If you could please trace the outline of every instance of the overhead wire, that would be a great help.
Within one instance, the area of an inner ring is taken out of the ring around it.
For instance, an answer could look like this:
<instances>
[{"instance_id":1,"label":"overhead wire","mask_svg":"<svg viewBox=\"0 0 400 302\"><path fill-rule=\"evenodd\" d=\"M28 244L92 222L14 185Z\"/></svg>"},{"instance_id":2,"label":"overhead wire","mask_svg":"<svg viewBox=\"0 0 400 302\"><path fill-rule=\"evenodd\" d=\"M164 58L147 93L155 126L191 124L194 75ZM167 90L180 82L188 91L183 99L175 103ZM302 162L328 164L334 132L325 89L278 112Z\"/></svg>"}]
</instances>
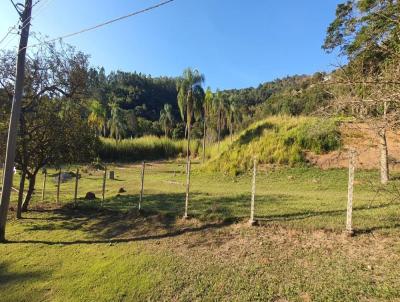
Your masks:
<instances>
[{"instance_id":1,"label":"overhead wire","mask_svg":"<svg viewBox=\"0 0 400 302\"><path fill-rule=\"evenodd\" d=\"M18 31L21 32L29 23L30 25L33 19L34 19L46 9L47 9L49 5L53 0L37 0L33 5L32 3L32 8L36 6L37 6L37 8L34 12L29 19L29 21L25 23L22 27L22 23L19 28L19 29L18 28L18 24L20 23L20 19L13 27L12 26L6 36L1 40L0 44L11 34L12 30L16 29L20 30ZM16 33L4 46L4 48L6 48L11 44L14 42L18 35ZM15 49L18 46L14 46Z\"/></svg>"},{"instance_id":2,"label":"overhead wire","mask_svg":"<svg viewBox=\"0 0 400 302\"><path fill-rule=\"evenodd\" d=\"M97 29L116 22L147 12L168 4L175 1L176 0L166 0L155 5L148 7L144 9L140 10L121 16L101 23L96 25L79 30L78 31L63 35L58 37L43 41L42 43L39 43L27 46L28 47L36 47L41 45L45 43L49 43L53 42L81 34L90 31Z\"/></svg>"}]
</instances>

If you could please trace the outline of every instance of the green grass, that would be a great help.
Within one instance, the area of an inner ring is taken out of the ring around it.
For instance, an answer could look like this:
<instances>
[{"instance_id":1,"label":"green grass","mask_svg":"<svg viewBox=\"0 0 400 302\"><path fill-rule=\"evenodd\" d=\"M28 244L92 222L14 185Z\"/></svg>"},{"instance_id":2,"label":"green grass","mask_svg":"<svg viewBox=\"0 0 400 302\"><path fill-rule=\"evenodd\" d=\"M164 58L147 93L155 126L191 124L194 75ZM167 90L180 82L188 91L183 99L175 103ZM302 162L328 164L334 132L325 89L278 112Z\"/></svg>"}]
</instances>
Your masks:
<instances>
[{"instance_id":1,"label":"green grass","mask_svg":"<svg viewBox=\"0 0 400 302\"><path fill-rule=\"evenodd\" d=\"M133 162L141 160L150 160L167 159L180 157L186 154L187 143L186 140L174 140L169 138L152 136L146 136L144 137L131 139L127 139L117 142L114 139L102 138L101 141L99 153L101 159L105 161ZM201 147L201 143L196 140L192 140L191 145L191 151L194 156L197 156Z\"/></svg>"},{"instance_id":2,"label":"green grass","mask_svg":"<svg viewBox=\"0 0 400 302\"><path fill-rule=\"evenodd\" d=\"M102 207L100 199L92 202L80 200L77 207L72 207L73 180L61 186L61 207L54 206L55 185L49 181L45 206L40 203L40 189L36 194L32 205L33 209L20 221L15 220L11 211L7 232L8 244L0 245L0 301L7 301L272 301L284 299L291 301L358 301L394 301L400 298L400 282L399 203L388 190L375 196L378 177L377 171L356 171L354 224L358 236L351 238L343 237L347 189L347 170L324 171L314 168L293 168L270 170L261 166L257 179L256 213L261 225L254 228L247 227L252 176L244 174L237 178L228 177L218 173L203 173L198 164L194 164L189 212L192 220L182 221L185 191L184 163L174 162L152 163L147 166L145 180L145 194L142 214L137 213L140 165L117 165L108 167L116 171L117 180L107 182L106 200ZM88 191L93 191L100 197L102 172L84 170L80 183L80 198ZM400 184L397 175L388 188L394 188ZM127 192L117 196L120 187L126 188Z\"/></svg>"},{"instance_id":3,"label":"green grass","mask_svg":"<svg viewBox=\"0 0 400 302\"><path fill-rule=\"evenodd\" d=\"M224 141L218 151L218 146L212 146L209 151L210 156L212 160L208 165L208 169L215 171L223 171L231 175L237 175L246 171L252 166L253 158L256 157L259 162L263 163L283 165L290 165L303 164L306 162L305 155L305 151L312 151L318 154L338 149L341 145L341 138L338 126L335 120L331 120L308 117L296 117L279 116L268 118L252 125L236 136L232 144L229 139Z\"/></svg>"}]
</instances>

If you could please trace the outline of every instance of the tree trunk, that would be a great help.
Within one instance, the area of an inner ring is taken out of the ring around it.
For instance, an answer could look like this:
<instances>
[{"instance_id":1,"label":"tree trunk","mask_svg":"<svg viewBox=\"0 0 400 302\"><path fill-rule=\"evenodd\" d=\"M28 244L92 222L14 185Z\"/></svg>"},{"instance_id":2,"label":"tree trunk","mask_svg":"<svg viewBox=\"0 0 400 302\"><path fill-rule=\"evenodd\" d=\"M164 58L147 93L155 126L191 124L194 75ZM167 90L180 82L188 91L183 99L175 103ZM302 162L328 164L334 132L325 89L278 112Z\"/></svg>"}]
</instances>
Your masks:
<instances>
[{"instance_id":1,"label":"tree trunk","mask_svg":"<svg viewBox=\"0 0 400 302\"><path fill-rule=\"evenodd\" d=\"M26 174L23 172L21 172L21 177L20 182L18 195L17 212L16 217L17 219L21 219L22 217L21 212L22 214L22 207L23 197L25 182Z\"/></svg>"},{"instance_id":2,"label":"tree trunk","mask_svg":"<svg viewBox=\"0 0 400 302\"><path fill-rule=\"evenodd\" d=\"M28 190L23 203L22 206L22 212L27 212L29 204L35 189L36 175L37 174L34 174L30 177L28 177L29 181L29 183Z\"/></svg>"},{"instance_id":3,"label":"tree trunk","mask_svg":"<svg viewBox=\"0 0 400 302\"><path fill-rule=\"evenodd\" d=\"M205 163L206 151L206 138L207 134L206 121L206 117L204 120L203 138L203 163Z\"/></svg>"},{"instance_id":4,"label":"tree trunk","mask_svg":"<svg viewBox=\"0 0 400 302\"><path fill-rule=\"evenodd\" d=\"M190 123L187 127L188 131L187 132L188 137L187 135L187 162L189 161L190 157L190 138L191 126Z\"/></svg>"},{"instance_id":5,"label":"tree trunk","mask_svg":"<svg viewBox=\"0 0 400 302\"><path fill-rule=\"evenodd\" d=\"M230 128L230 140L232 144L233 136L233 125L231 121Z\"/></svg>"},{"instance_id":6,"label":"tree trunk","mask_svg":"<svg viewBox=\"0 0 400 302\"><path fill-rule=\"evenodd\" d=\"M218 153L220 149L220 142L221 126L221 114L222 113L218 112Z\"/></svg>"},{"instance_id":7,"label":"tree trunk","mask_svg":"<svg viewBox=\"0 0 400 302\"><path fill-rule=\"evenodd\" d=\"M387 129L383 128L378 131L379 144L380 150L380 168L381 184L387 184L389 179L389 170L388 151L386 135L386 130Z\"/></svg>"}]
</instances>

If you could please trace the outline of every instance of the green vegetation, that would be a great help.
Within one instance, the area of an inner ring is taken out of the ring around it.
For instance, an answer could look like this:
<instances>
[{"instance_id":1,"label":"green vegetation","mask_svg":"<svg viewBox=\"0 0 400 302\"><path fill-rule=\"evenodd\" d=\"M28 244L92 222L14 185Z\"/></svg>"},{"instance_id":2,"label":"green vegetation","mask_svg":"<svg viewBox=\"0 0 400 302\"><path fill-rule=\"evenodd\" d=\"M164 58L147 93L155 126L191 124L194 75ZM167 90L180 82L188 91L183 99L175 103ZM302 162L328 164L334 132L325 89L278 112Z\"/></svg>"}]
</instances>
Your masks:
<instances>
[{"instance_id":1,"label":"green vegetation","mask_svg":"<svg viewBox=\"0 0 400 302\"><path fill-rule=\"evenodd\" d=\"M341 144L340 134L337 123L333 120L328 120L306 117L283 117L272 117L256 123L251 126L239 134L231 144L225 141L221 153L215 152L215 147L211 149L211 160L208 165L208 168L214 171L223 171L232 175L236 175L247 170L252 167L252 160L255 156L260 163L270 164L291 165L305 163L306 160L304 154L306 150L318 153L322 153L338 149Z\"/></svg>"},{"instance_id":2,"label":"green vegetation","mask_svg":"<svg viewBox=\"0 0 400 302\"><path fill-rule=\"evenodd\" d=\"M297 75L261 84L255 88L219 91L203 90L204 77L198 70L187 68L179 78L153 77L141 74L117 71L106 75L103 68L89 68L88 56L69 48L58 47L51 43L32 51L27 59L24 95L20 120L14 186L20 189L20 194L13 193L11 207L2 202L1 209L7 212L7 241L0 245L0 301L345 301L397 301L400 296L399 192L400 176L395 170L389 179L389 157L386 135L387 129L398 128L399 97L399 6L397 1L357 0L338 5L335 19L329 27L323 48L328 51L339 50L348 60L347 65L329 74ZM348 175L348 169L322 170L307 164L307 152L321 154L339 149L342 145L338 114L343 119L371 125L378 136L380 151L380 171L356 171L352 220L355 236L351 238L342 233L345 227ZM5 140L15 77L15 52L1 51L0 56L0 139ZM249 227L251 177L249 172L255 157L258 161L255 212L258 227ZM106 181L105 200L101 200L104 171L98 162L77 167L76 162L89 162L96 157L107 164L107 171L115 171L116 179ZM148 161L145 172L144 198L138 211L141 165L142 159ZM60 165L64 173L79 170L79 201L72 202L75 186L73 173L59 174ZM60 195L62 204L55 204L57 175L64 175ZM42 168L48 168L47 190L43 203L40 187L43 181ZM187 153L187 160L193 159L193 171L180 160ZM330 119L311 117L316 111L331 115ZM0 160L4 160L5 144L0 144ZM90 201L83 198L87 192L98 196ZM210 160L202 165L195 161L202 156ZM170 163L154 160L173 159Z\"/></svg>"},{"instance_id":3,"label":"green vegetation","mask_svg":"<svg viewBox=\"0 0 400 302\"><path fill-rule=\"evenodd\" d=\"M105 161L116 162L134 162L144 160L169 159L172 158L181 157L186 154L186 150L187 144L186 140L174 140L166 137L146 136L145 137L130 139L125 139L117 142L112 139L102 138L99 153L100 158ZM191 140L191 151L194 156L196 156L200 153L201 144L198 140Z\"/></svg>"},{"instance_id":4,"label":"green vegetation","mask_svg":"<svg viewBox=\"0 0 400 302\"><path fill-rule=\"evenodd\" d=\"M142 215L136 212L140 177L140 165L108 166L116 172L117 180L107 182L106 201L102 209L100 201L79 201L77 209L67 204L73 197L73 181L63 183L61 189L63 206L59 208L54 206L55 184L48 182L47 205L38 204L40 191L34 196L33 209L18 221L10 217L8 232L9 244L0 245L1 260L0 279L1 300L8 301L40 300L45 301L107 301L111 300L132 301L200 301L209 300L232 301L276 300L301 301L308 299L314 301L354 301L366 299L395 301L400 296L399 243L398 213L399 205L387 191L374 197L376 184L369 181L377 178L377 172L362 171L356 174L354 220L357 236L350 239L341 234L345 224L347 170L333 170L323 171L313 168L291 168L265 172L261 166L257 179L256 216L260 219L261 227L249 228L245 223L249 216L250 176L246 175L233 179L218 173L203 173L196 164L192 176L192 201L188 210L192 219L186 221L180 220L184 206L184 165L180 163L150 163L146 169L145 196ZM90 190L98 195L101 190L102 171L86 170L82 166L83 173L80 182L80 197ZM122 186L128 191L117 196L117 192ZM398 185L398 179L392 185Z\"/></svg>"}]
</instances>

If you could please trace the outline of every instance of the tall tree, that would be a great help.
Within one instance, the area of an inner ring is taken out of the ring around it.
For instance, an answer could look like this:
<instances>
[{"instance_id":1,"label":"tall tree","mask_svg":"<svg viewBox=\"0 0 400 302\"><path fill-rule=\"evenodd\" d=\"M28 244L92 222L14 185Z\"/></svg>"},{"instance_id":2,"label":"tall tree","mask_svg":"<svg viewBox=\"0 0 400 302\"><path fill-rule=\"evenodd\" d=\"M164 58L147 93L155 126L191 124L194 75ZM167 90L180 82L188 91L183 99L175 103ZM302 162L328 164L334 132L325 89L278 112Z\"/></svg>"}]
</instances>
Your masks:
<instances>
[{"instance_id":1,"label":"tall tree","mask_svg":"<svg viewBox=\"0 0 400 302\"><path fill-rule=\"evenodd\" d=\"M105 108L100 102L96 100L92 100L89 105L89 109L90 113L88 118L88 122L91 127L96 130L96 134L97 136L101 135L105 136L106 134L106 115L107 113Z\"/></svg>"},{"instance_id":2,"label":"tall tree","mask_svg":"<svg viewBox=\"0 0 400 302\"><path fill-rule=\"evenodd\" d=\"M24 95L17 142L17 150L15 162L17 169L21 171L22 177L28 179L28 190L22 205L22 211L27 209L35 188L36 175L44 166L75 162L89 158L95 149L96 142L94 134L87 126L85 111L82 100L85 96L87 73L88 57L70 47L63 45L59 48L53 44L39 49L35 52L30 53L26 63ZM10 97L13 93L12 84L15 80L14 67L14 54L3 51L0 55L0 84ZM0 138L6 134L6 126L0 122ZM19 199L19 210L21 210L22 194ZM0 146L0 153L4 152Z\"/></svg>"},{"instance_id":3,"label":"tall tree","mask_svg":"<svg viewBox=\"0 0 400 302\"><path fill-rule=\"evenodd\" d=\"M235 125L240 119L240 111L239 111L237 98L234 96L230 96L228 100L227 115L227 121L229 126L230 138L230 139L232 143L232 139Z\"/></svg>"},{"instance_id":4,"label":"tall tree","mask_svg":"<svg viewBox=\"0 0 400 302\"><path fill-rule=\"evenodd\" d=\"M213 102L213 94L210 88L211 87L208 87L205 94L203 108L203 128L203 163L205 162L206 152L206 148L207 130L207 126L208 120L212 110Z\"/></svg>"},{"instance_id":5,"label":"tall tree","mask_svg":"<svg viewBox=\"0 0 400 302\"><path fill-rule=\"evenodd\" d=\"M173 125L173 117L172 108L171 104L165 104L163 109L160 112L160 122L162 125L164 129L165 137L168 137L170 131Z\"/></svg>"},{"instance_id":6,"label":"tall tree","mask_svg":"<svg viewBox=\"0 0 400 302\"><path fill-rule=\"evenodd\" d=\"M110 136L114 138L117 142L123 139L127 129L127 125L125 115L123 111L119 106L117 102L114 101L109 104L110 110L110 118L108 122L108 127L110 132Z\"/></svg>"},{"instance_id":7,"label":"tall tree","mask_svg":"<svg viewBox=\"0 0 400 302\"><path fill-rule=\"evenodd\" d=\"M185 211L184 218L188 218L189 187L190 185L190 149L191 129L192 121L194 118L198 119L201 115L202 108L204 100L204 92L202 85L205 79L204 75L199 72L198 70L194 70L190 68L185 69L181 78L179 79L177 87L178 91L178 104L181 114L181 116L186 117L187 139L187 185L186 192Z\"/></svg>"},{"instance_id":8,"label":"tall tree","mask_svg":"<svg viewBox=\"0 0 400 302\"><path fill-rule=\"evenodd\" d=\"M367 120L368 124L372 124L379 139L381 154L380 158L381 178L381 184L387 184L389 177L388 158L386 134L389 123L388 110L395 108L398 101L396 96L398 88L392 84L399 79L381 80L387 77L388 64L399 65L400 29L400 11L398 1L390 0L352 0L338 5L335 19L329 26L323 48L329 52L339 48L342 55L348 58L349 64L337 73L346 86L350 86L342 90L348 91L347 98L341 98L351 107L351 111L355 117ZM388 85L394 89L387 89Z\"/></svg>"},{"instance_id":9,"label":"tall tree","mask_svg":"<svg viewBox=\"0 0 400 302\"><path fill-rule=\"evenodd\" d=\"M202 85L205 79L204 75L195 69L186 68L183 73L177 84L178 94L177 100L181 115L187 126L187 161L190 157L190 134L193 118L197 117L201 114L202 106L204 98L204 91Z\"/></svg>"},{"instance_id":10,"label":"tall tree","mask_svg":"<svg viewBox=\"0 0 400 302\"><path fill-rule=\"evenodd\" d=\"M220 149L220 145L222 128L225 127L226 114L228 109L228 107L227 94L217 90L216 95L214 99L213 105L213 109L215 113L217 116L217 132L218 152Z\"/></svg>"}]
</instances>

